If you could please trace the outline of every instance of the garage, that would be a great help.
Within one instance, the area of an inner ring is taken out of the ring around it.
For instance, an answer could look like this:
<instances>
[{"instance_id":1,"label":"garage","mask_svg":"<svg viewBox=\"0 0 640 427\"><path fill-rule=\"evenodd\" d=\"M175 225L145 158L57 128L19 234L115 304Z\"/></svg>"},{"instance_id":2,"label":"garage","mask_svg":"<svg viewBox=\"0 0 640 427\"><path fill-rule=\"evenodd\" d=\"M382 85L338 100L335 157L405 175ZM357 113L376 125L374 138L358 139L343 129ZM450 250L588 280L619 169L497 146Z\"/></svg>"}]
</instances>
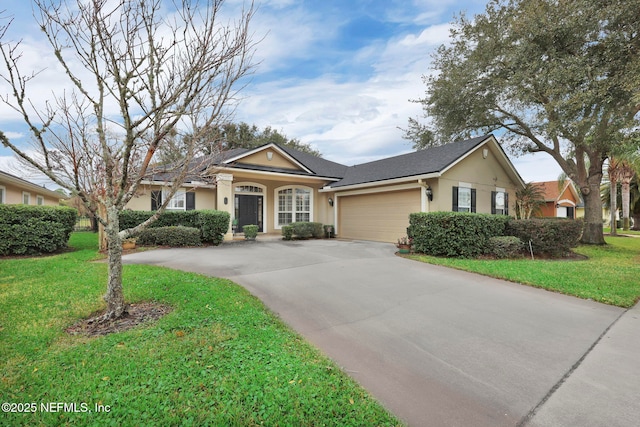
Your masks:
<instances>
[{"instance_id":1,"label":"garage","mask_svg":"<svg viewBox=\"0 0 640 427\"><path fill-rule=\"evenodd\" d=\"M421 212L421 194L419 188L409 190L345 196L340 196L338 208L339 212L338 231L339 237L345 238L397 243L398 238L407 234L406 229L409 224L409 213Z\"/></svg>"}]
</instances>

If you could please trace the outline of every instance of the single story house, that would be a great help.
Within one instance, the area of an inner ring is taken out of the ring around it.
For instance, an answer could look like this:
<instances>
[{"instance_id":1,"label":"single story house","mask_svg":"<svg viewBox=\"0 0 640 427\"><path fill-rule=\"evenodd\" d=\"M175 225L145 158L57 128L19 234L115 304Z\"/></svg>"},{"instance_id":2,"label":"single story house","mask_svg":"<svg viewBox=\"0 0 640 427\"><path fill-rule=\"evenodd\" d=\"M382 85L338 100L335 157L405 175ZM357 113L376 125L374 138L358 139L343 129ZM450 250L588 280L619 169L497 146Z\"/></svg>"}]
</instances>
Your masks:
<instances>
[{"instance_id":1,"label":"single story house","mask_svg":"<svg viewBox=\"0 0 640 427\"><path fill-rule=\"evenodd\" d=\"M0 204L15 204L38 205L59 206L60 200L65 197L57 192L48 189L3 171L0 171Z\"/></svg>"},{"instance_id":2,"label":"single story house","mask_svg":"<svg viewBox=\"0 0 640 427\"><path fill-rule=\"evenodd\" d=\"M233 149L209 160L202 171L216 178L209 183L197 177L190 178L168 204L168 209L215 209L229 211L240 233L244 224L257 224L261 233L280 233L283 226L295 221L312 221L335 226L338 237L387 242L394 242L405 234L411 212L451 211L489 213L510 215L514 213L515 192L525 185L493 134L471 139L354 166L347 166L286 147L270 143L255 149ZM144 183L140 192L126 207L136 210L154 210L162 200L167 181L167 176L157 175ZM225 239L233 238L230 230Z\"/></svg>"},{"instance_id":3,"label":"single story house","mask_svg":"<svg viewBox=\"0 0 640 427\"><path fill-rule=\"evenodd\" d=\"M545 204L540 209L539 216L546 217L554 217L574 219L578 217L578 207L581 206L581 199L572 182L569 178L564 181L553 181L537 182L533 184L540 187L544 195Z\"/></svg>"}]
</instances>

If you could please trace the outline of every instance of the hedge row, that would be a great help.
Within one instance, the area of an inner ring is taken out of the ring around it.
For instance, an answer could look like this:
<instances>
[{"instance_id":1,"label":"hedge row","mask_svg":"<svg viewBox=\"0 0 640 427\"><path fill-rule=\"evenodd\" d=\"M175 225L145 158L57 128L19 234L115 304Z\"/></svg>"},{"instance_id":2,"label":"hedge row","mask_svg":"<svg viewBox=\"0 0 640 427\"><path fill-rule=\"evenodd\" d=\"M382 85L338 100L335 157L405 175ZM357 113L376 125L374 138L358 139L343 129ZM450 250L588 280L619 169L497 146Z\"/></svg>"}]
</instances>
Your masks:
<instances>
[{"instance_id":1,"label":"hedge row","mask_svg":"<svg viewBox=\"0 0 640 427\"><path fill-rule=\"evenodd\" d=\"M176 247L185 246L197 246L201 245L201 231L197 228L181 226L164 226L162 227L148 228L142 231L137 238L137 243L144 245L155 245Z\"/></svg>"},{"instance_id":2,"label":"hedge row","mask_svg":"<svg viewBox=\"0 0 640 427\"><path fill-rule=\"evenodd\" d=\"M74 208L65 207L14 205L0 205L0 255L30 255L42 253L50 253L66 247L71 233L76 223L77 212Z\"/></svg>"},{"instance_id":3,"label":"hedge row","mask_svg":"<svg viewBox=\"0 0 640 427\"><path fill-rule=\"evenodd\" d=\"M282 227L283 240L301 239L320 238L324 237L324 227L322 223L314 222L295 222Z\"/></svg>"},{"instance_id":4,"label":"hedge row","mask_svg":"<svg viewBox=\"0 0 640 427\"><path fill-rule=\"evenodd\" d=\"M485 253L491 238L503 235L509 218L508 216L483 214L450 212L435 212L433 213L416 213L410 214L410 225L407 230L409 238L413 239L413 250L419 252L437 256L454 257L475 257Z\"/></svg>"},{"instance_id":5,"label":"hedge row","mask_svg":"<svg viewBox=\"0 0 640 427\"><path fill-rule=\"evenodd\" d=\"M200 238L202 242L218 245L223 241L224 235L228 229L230 220L230 216L228 212L209 210L192 210L188 211L166 211L161 214L158 219L148 227L153 228L176 226L195 228L200 231ZM119 217L121 230L135 227L146 220L156 212L149 211L139 211L125 210L120 213Z\"/></svg>"},{"instance_id":6,"label":"hedge row","mask_svg":"<svg viewBox=\"0 0 640 427\"><path fill-rule=\"evenodd\" d=\"M577 245L582 233L582 221L555 218L518 220L506 216L482 214L450 212L436 212L432 213L415 213L410 215L410 225L407 230L409 237L413 239L413 251L438 256L468 258L487 254L499 257L512 257L521 251L530 241L534 253L543 253L555 256L561 256Z\"/></svg>"},{"instance_id":7,"label":"hedge row","mask_svg":"<svg viewBox=\"0 0 640 427\"><path fill-rule=\"evenodd\" d=\"M569 252L571 248L576 247L582 234L583 222L579 220L548 218L546 219L538 218L524 220L510 220L504 234L517 237L528 246L530 240L531 244L534 253L547 253L553 256L561 256Z\"/></svg>"}]
</instances>

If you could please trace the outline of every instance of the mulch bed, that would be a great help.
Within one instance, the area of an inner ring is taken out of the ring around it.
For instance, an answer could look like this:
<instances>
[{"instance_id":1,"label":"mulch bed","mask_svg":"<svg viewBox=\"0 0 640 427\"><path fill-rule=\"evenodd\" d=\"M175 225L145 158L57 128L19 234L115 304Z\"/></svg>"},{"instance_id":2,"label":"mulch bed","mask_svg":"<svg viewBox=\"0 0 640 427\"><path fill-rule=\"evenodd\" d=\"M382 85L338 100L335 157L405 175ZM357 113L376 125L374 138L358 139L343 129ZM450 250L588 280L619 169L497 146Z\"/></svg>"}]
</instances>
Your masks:
<instances>
[{"instance_id":1,"label":"mulch bed","mask_svg":"<svg viewBox=\"0 0 640 427\"><path fill-rule=\"evenodd\" d=\"M84 319L66 329L67 333L73 335L81 335L90 337L101 336L113 333L125 331L133 328L141 324L155 321L167 314L173 309L170 306L153 302L141 302L143 303L129 304L127 312L119 318L112 320L98 323L93 320L105 312L95 313L88 319Z\"/></svg>"}]
</instances>

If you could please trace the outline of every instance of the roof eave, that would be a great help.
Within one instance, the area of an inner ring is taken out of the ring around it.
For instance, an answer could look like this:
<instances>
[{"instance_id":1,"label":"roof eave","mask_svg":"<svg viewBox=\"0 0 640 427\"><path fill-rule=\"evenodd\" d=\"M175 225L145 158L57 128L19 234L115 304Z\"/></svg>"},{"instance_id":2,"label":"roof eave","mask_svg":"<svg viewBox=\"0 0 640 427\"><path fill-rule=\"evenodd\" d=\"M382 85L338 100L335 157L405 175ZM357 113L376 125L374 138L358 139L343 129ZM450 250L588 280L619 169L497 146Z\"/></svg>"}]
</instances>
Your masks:
<instances>
[{"instance_id":1,"label":"roof eave","mask_svg":"<svg viewBox=\"0 0 640 427\"><path fill-rule=\"evenodd\" d=\"M373 187L378 187L384 185L391 185L405 182L409 182L424 179L437 178L441 176L441 172L430 172L432 173L413 175L401 178L397 178L368 182L334 187L326 186L319 190L319 192L338 192L356 189L361 189Z\"/></svg>"}]
</instances>

